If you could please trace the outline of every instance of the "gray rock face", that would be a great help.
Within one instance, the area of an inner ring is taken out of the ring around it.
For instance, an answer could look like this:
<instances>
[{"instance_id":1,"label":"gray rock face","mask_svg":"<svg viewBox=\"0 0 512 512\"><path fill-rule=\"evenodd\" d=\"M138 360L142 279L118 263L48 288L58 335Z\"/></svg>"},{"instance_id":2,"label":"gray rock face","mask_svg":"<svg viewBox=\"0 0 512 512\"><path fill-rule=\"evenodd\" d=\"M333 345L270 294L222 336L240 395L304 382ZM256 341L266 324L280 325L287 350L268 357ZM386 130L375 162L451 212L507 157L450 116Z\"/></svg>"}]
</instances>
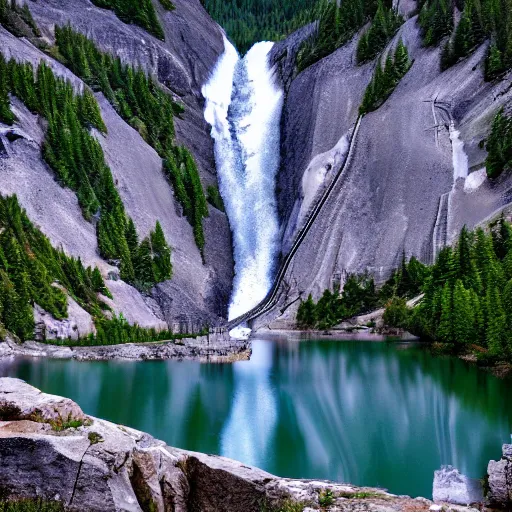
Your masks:
<instances>
[{"instance_id":1,"label":"gray rock face","mask_svg":"<svg viewBox=\"0 0 512 512\"><path fill-rule=\"evenodd\" d=\"M435 471L433 487L433 498L435 502L445 502L464 505L483 502L483 492L482 481L475 479L471 479L462 474L455 468L451 466L444 466L439 470Z\"/></svg>"},{"instance_id":2,"label":"gray rock face","mask_svg":"<svg viewBox=\"0 0 512 512\"><path fill-rule=\"evenodd\" d=\"M180 340L146 343L130 343L108 346L78 347L69 347L31 341L20 344L15 342L8 336L4 342L0 342L0 359L13 356L24 356L63 359L103 361L104 360L134 360L138 361L149 360L194 360L202 362L231 362L249 359L251 352L251 343L247 340L236 340L221 332L193 338L184 338Z\"/></svg>"},{"instance_id":3,"label":"gray rock face","mask_svg":"<svg viewBox=\"0 0 512 512\"><path fill-rule=\"evenodd\" d=\"M204 223L205 237L204 264L195 243L192 229L175 198L172 187L163 174L161 160L136 131L126 124L102 96L98 95L102 115L108 128L108 136L98 135L128 214L134 219L140 238L145 237L159 219L173 251L174 278L154 291L154 299L145 297L124 283L108 284L114 295L113 310L124 314L129 321L147 327L161 328L179 321L191 325L215 324L226 314L233 274L233 265L230 230L226 215L212 207ZM89 0L41 0L30 3L30 8L47 41L53 42L55 25L71 24L74 29L87 35L103 50L119 56L125 62L141 66L170 89L177 100L184 102L185 112L181 119L175 118L177 143L186 145L192 152L198 164L204 188L217 183L210 130L203 118L203 101L201 90L223 49L222 31L203 9L200 0L175 0L176 9L169 13L155 1L165 34L165 41L158 40L139 27L124 23L111 11L95 7ZM87 265L98 265L106 278L114 269L99 257L94 226L83 219L74 192L58 186L52 172L41 159L40 150L44 135L42 124L17 101L13 100L15 111L19 121L14 128L27 136L11 144L3 137L0 164L0 194L16 194L31 219L48 236L54 245L79 258ZM79 90L85 85L66 68L24 40L17 39L0 27L0 49L6 56L37 64L42 58L50 65L55 73L72 81Z\"/></svg>"},{"instance_id":4,"label":"gray rock face","mask_svg":"<svg viewBox=\"0 0 512 512\"><path fill-rule=\"evenodd\" d=\"M491 505L508 510L512 509L512 445L503 445L503 457L498 461L490 461L488 467L489 481L488 479L489 488L488 499Z\"/></svg>"},{"instance_id":5,"label":"gray rock face","mask_svg":"<svg viewBox=\"0 0 512 512\"><path fill-rule=\"evenodd\" d=\"M381 283L399 263L403 251L430 263L434 255L434 246L453 242L464 223L471 228L509 203L512 178L509 174L492 184L485 180L478 186L468 186L475 180L454 179L453 148L449 129L452 122L454 129L460 132L470 171L477 171L483 167L486 154L478 145L488 134L493 116L500 107L510 101L512 94L508 79L495 83L485 83L483 77L483 58L487 48L481 47L470 57L442 74L439 70L440 49L423 49L416 18L412 18L403 25L390 47L401 37L415 63L385 104L363 118L353 144L353 156L315 223L296 255L281 289L280 312L269 315L266 322L281 314L278 324L294 319L296 306L288 307L294 300L311 292L315 299L347 272L371 271ZM330 152L355 125L363 93L373 73L374 63L358 66L355 61L356 39L299 74L291 83L286 100L282 123L282 164L277 186L282 230L282 254L288 253L299 226L298 217L304 190L304 172L309 171L317 156ZM318 173L328 175L331 171L319 158Z\"/></svg>"},{"instance_id":6,"label":"gray rock face","mask_svg":"<svg viewBox=\"0 0 512 512\"><path fill-rule=\"evenodd\" d=\"M308 481L284 479L226 458L201 454L172 448L144 433L84 415L78 406L69 400L44 394L18 379L1 378L0 383L0 489L3 499L38 498L61 501L66 511L95 512L140 512L149 510L163 512L261 512L264 506L273 507L288 502L301 503L303 509L318 510L318 499L320 491L331 490L334 496L334 504L322 510L351 512L362 511L383 512L400 511L428 512L433 503L423 498L397 497L379 489L360 488L345 484L335 484L323 481ZM81 421L83 426L57 431L53 429L48 414L55 410ZM474 508L446 506L445 511L474 512ZM39 416L26 415L35 408L41 412Z\"/></svg>"}]
</instances>

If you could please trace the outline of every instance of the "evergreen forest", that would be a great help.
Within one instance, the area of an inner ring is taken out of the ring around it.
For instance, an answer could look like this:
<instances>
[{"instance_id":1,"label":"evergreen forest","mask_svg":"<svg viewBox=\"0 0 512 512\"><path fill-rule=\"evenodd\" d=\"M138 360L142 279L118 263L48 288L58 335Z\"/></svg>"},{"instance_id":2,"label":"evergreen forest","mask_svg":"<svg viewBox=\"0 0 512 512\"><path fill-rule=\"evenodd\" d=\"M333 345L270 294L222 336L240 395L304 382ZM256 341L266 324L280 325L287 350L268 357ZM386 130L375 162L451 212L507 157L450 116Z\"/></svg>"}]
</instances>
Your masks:
<instances>
[{"instance_id":1,"label":"evergreen forest","mask_svg":"<svg viewBox=\"0 0 512 512\"><path fill-rule=\"evenodd\" d=\"M75 31L70 26L56 27L56 43L62 62L87 83L93 90L102 92L123 119L139 132L146 142L152 146L164 161L164 170L173 185L176 197L182 206L184 213L192 226L196 243L202 254L204 246L203 218L208 216L206 199L196 164L190 151L184 147L176 145L173 118L183 113L183 107L178 103L140 68L136 69L122 63L119 57L115 58L108 54L100 51L93 42Z\"/></svg>"},{"instance_id":2,"label":"evergreen forest","mask_svg":"<svg viewBox=\"0 0 512 512\"><path fill-rule=\"evenodd\" d=\"M324 0L201 0L204 6L211 16L225 29L228 36L241 54L245 54L252 45L260 41L278 41L298 29L315 20L317 13L316 7Z\"/></svg>"},{"instance_id":3,"label":"evergreen forest","mask_svg":"<svg viewBox=\"0 0 512 512\"><path fill-rule=\"evenodd\" d=\"M170 264L157 262L171 253L158 223L154 231L162 234L157 238L159 245L152 248L150 241L154 234L136 247L131 241L135 238L129 229L134 225L127 216L122 201L114 184L112 174L106 163L100 143L90 132L91 127L106 132L98 105L92 93L86 88L82 94L76 94L70 82L55 76L50 68L42 61L35 72L30 63L19 63L12 59L8 63L0 54L0 120L11 125L15 118L10 108L9 92L20 99L31 112L41 115L48 123L43 149L43 158L54 171L60 184L75 190L84 216L88 221L97 220L97 238L101 256L119 263L122 280L146 288L171 277L172 271ZM164 268L168 270L165 274L153 272L153 268Z\"/></svg>"},{"instance_id":4,"label":"evergreen forest","mask_svg":"<svg viewBox=\"0 0 512 512\"><path fill-rule=\"evenodd\" d=\"M386 307L384 318L388 325L405 329L423 339L441 342L455 351L474 352L483 364L501 360L512 361L512 226L502 217L492 224L488 233L481 228L472 231L462 228L456 247L446 247L439 252L435 264L428 266L422 264L414 257L407 261L404 255L401 265L380 289L376 288L372 279L367 276L348 276L343 292L326 290L320 300L315 304L311 296L300 304L297 320L301 327L325 329L355 315L371 311L377 307ZM408 307L405 301L423 294L417 306Z\"/></svg>"}]
</instances>

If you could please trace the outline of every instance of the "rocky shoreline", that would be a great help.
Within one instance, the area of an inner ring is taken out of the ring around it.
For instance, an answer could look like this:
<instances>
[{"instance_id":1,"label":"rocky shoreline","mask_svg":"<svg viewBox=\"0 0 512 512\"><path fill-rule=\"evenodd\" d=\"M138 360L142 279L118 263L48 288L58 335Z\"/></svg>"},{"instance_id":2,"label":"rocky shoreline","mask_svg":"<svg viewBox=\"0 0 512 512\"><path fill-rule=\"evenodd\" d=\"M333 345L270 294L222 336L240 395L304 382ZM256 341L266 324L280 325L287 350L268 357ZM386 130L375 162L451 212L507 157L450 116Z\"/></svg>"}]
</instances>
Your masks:
<instances>
[{"instance_id":1,"label":"rocky shoreline","mask_svg":"<svg viewBox=\"0 0 512 512\"><path fill-rule=\"evenodd\" d=\"M173 448L143 432L88 416L71 400L44 393L18 379L0 378L0 496L6 501L34 499L61 503L62 510L86 512L147 512L220 512L347 511L370 511L374 512L415 511L475 512L481 508L431 501L426 499L392 495L383 490L322 481L300 480L281 478L223 457L207 455ZM504 446L504 459L489 464L489 484L494 504L507 508L512 497L512 446ZM456 473L455 482L459 487L465 484Z\"/></svg>"},{"instance_id":2,"label":"rocky shoreline","mask_svg":"<svg viewBox=\"0 0 512 512\"><path fill-rule=\"evenodd\" d=\"M193 360L212 363L232 362L240 360L249 360L251 352L251 341L230 338L228 333L218 333L192 338L185 338L178 340L138 344L132 343L102 346L75 346L71 347L54 345L32 341L18 343L11 336L6 336L4 341L0 343L0 358L20 356L37 357L45 357L59 359L70 359L82 361L125 360L139 361L148 360Z\"/></svg>"}]
</instances>

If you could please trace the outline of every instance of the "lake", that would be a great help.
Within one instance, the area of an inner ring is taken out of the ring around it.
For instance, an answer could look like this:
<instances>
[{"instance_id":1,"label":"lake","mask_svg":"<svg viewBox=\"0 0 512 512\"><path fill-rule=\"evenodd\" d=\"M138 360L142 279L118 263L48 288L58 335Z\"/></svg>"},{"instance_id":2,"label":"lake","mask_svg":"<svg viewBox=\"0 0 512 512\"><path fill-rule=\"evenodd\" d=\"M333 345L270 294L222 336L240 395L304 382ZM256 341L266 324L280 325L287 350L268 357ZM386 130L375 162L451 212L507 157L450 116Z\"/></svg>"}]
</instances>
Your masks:
<instances>
[{"instance_id":1,"label":"lake","mask_svg":"<svg viewBox=\"0 0 512 512\"><path fill-rule=\"evenodd\" d=\"M252 360L228 364L201 364L193 362L82 362L21 358L0 362L0 375L21 378L46 392L71 397L89 414L145 431L173 446L198 451L223 455L286 477L325 479L388 488L392 493L431 497L433 474L442 464L452 464L468 476L483 477L488 461L501 457L501 444L509 441L512 428L512 379L503 380L455 358L433 356L421 344L348 340L299 341L281 336L273 340L254 339Z\"/></svg>"}]
</instances>

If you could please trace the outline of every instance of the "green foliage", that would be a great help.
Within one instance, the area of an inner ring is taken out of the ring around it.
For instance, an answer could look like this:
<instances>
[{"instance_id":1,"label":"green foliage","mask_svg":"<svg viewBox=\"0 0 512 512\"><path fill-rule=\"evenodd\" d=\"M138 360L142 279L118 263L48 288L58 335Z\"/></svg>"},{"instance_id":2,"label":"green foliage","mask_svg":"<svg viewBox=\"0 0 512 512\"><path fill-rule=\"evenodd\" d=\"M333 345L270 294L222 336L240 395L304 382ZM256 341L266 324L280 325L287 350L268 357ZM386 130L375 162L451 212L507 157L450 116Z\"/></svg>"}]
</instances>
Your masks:
<instances>
[{"instance_id":1,"label":"green foliage","mask_svg":"<svg viewBox=\"0 0 512 512\"><path fill-rule=\"evenodd\" d=\"M342 2L332 2L328 0L321 0L314 10L314 19L318 19L318 29L316 37L312 40L305 43L298 54L297 63L299 70L304 69L325 57L333 52L351 39L357 31L376 15L380 4L377 0L364 1L360 0L346 0ZM381 40L381 29L385 26L388 31L397 19L389 10L392 3L388 0L383 0L381 14L388 19L380 19L376 25L378 30L374 29L375 37L374 43L378 46ZM390 18L394 18L392 24Z\"/></svg>"},{"instance_id":2,"label":"green foliage","mask_svg":"<svg viewBox=\"0 0 512 512\"><path fill-rule=\"evenodd\" d=\"M175 334L170 331L166 330L159 331L153 328L143 328L136 324L134 325L129 324L121 313L121 315L110 318L101 317L96 319L96 334L92 334L77 341L68 339L64 340L52 340L48 343L64 346L105 346L129 343L146 343L162 341L179 340L185 338L192 338L203 335L207 332L206 327L202 332L193 334Z\"/></svg>"},{"instance_id":3,"label":"green foliage","mask_svg":"<svg viewBox=\"0 0 512 512\"><path fill-rule=\"evenodd\" d=\"M41 34L34 20L27 4L20 5L14 0L0 0L0 24L10 32L17 37L24 37L40 48L44 48L46 46L40 38Z\"/></svg>"},{"instance_id":4,"label":"green foliage","mask_svg":"<svg viewBox=\"0 0 512 512\"><path fill-rule=\"evenodd\" d=\"M387 56L384 69L380 60L377 63L374 75L365 92L359 111L360 116L375 110L381 106L391 94L400 81L410 68L411 64L406 46L400 40L392 56L391 52Z\"/></svg>"},{"instance_id":5,"label":"green foliage","mask_svg":"<svg viewBox=\"0 0 512 512\"><path fill-rule=\"evenodd\" d=\"M201 0L204 6L211 16L223 27L230 38L241 53L245 54L254 43L261 41L276 41L281 39L297 29L315 20L315 7L324 0L295 0L291 2L287 0Z\"/></svg>"},{"instance_id":6,"label":"green foliage","mask_svg":"<svg viewBox=\"0 0 512 512\"><path fill-rule=\"evenodd\" d=\"M299 305L297 316L297 322L300 327L305 328L310 328L327 329L335 325L343 320L372 310L377 304L377 295L373 279L365 274L361 275L351 274L347 276L347 278L341 295L337 288L332 292L326 289L319 301L315 305L311 295Z\"/></svg>"},{"instance_id":7,"label":"green foliage","mask_svg":"<svg viewBox=\"0 0 512 512\"><path fill-rule=\"evenodd\" d=\"M512 117L504 113L502 108L496 115L493 122L491 132L487 140L486 148L488 152L486 163L487 175L491 178L496 178L505 171L512 169Z\"/></svg>"},{"instance_id":8,"label":"green foliage","mask_svg":"<svg viewBox=\"0 0 512 512\"><path fill-rule=\"evenodd\" d=\"M327 507L331 505L335 502L335 498L333 493L332 490L328 489L323 489L319 494L318 500L321 507Z\"/></svg>"},{"instance_id":9,"label":"green foliage","mask_svg":"<svg viewBox=\"0 0 512 512\"><path fill-rule=\"evenodd\" d=\"M93 3L99 7L113 10L120 19L126 23L133 23L143 28L158 38L164 40L164 33L156 12L151 0L92 0ZM169 1L166 2L171 5ZM166 7L164 2L164 7Z\"/></svg>"},{"instance_id":10,"label":"green foliage","mask_svg":"<svg viewBox=\"0 0 512 512\"><path fill-rule=\"evenodd\" d=\"M175 7L173 3L169 0L159 0L161 5L166 9L166 10L171 11L175 10Z\"/></svg>"},{"instance_id":11,"label":"green foliage","mask_svg":"<svg viewBox=\"0 0 512 512\"><path fill-rule=\"evenodd\" d=\"M392 9L385 9L382 0L378 0L378 8L370 27L361 37L358 43L357 50L357 60L359 64L373 59L383 50L403 22L403 18Z\"/></svg>"},{"instance_id":12,"label":"green foliage","mask_svg":"<svg viewBox=\"0 0 512 512\"><path fill-rule=\"evenodd\" d=\"M182 106L174 102L171 96L167 93L141 69L122 64L121 60L100 51L95 44L84 36L72 30L70 26L56 27L56 42L65 64L95 90L101 90L116 109L120 116L139 132L142 137L153 147L164 160L164 168L174 188L176 197L182 206L186 216L192 226L197 245L202 253L204 246L204 236L202 219L208 215L206 200L196 165L191 154L186 148L175 146L174 116L183 113ZM107 233L111 233L111 224L119 224L118 219L111 222L106 221L109 228L104 230L102 236L105 255L112 253L118 256L123 253L113 240L109 240ZM127 264L128 281L132 272ZM125 231L119 228L119 233Z\"/></svg>"},{"instance_id":13,"label":"green foliage","mask_svg":"<svg viewBox=\"0 0 512 512\"><path fill-rule=\"evenodd\" d=\"M421 28L423 40L425 46L434 46L440 43L443 38L451 33L453 29L453 9L451 0L430 0L425 2L421 10L418 18L418 22Z\"/></svg>"},{"instance_id":14,"label":"green foliage","mask_svg":"<svg viewBox=\"0 0 512 512\"><path fill-rule=\"evenodd\" d=\"M207 187L207 201L213 206L219 210L225 213L225 208L224 203L219 191L218 187L211 185Z\"/></svg>"},{"instance_id":15,"label":"green foliage","mask_svg":"<svg viewBox=\"0 0 512 512\"><path fill-rule=\"evenodd\" d=\"M4 198L0 196L0 321L4 324L6 329L14 333L23 340L32 338L34 329L33 304L37 304L57 319L67 318L67 299L65 294L56 284L62 286L85 309L94 315L101 315L101 311L104 306L96 294L106 292L106 287L98 269L85 268L79 259L72 258L53 248L47 238L32 224L14 196Z\"/></svg>"},{"instance_id":16,"label":"green foliage","mask_svg":"<svg viewBox=\"0 0 512 512\"><path fill-rule=\"evenodd\" d=\"M190 152L185 147L176 147L164 162L164 169L169 179L173 185L176 197L183 208L183 212L192 226L196 243L202 254L204 249L205 242L202 223L202 219L208 216L208 212L207 201L202 187L198 170Z\"/></svg>"},{"instance_id":17,"label":"green foliage","mask_svg":"<svg viewBox=\"0 0 512 512\"><path fill-rule=\"evenodd\" d=\"M0 501L0 512L64 512L64 507L62 503L55 501L45 501L41 499L22 499L18 500Z\"/></svg>"},{"instance_id":18,"label":"green foliage","mask_svg":"<svg viewBox=\"0 0 512 512\"><path fill-rule=\"evenodd\" d=\"M424 44L430 46L439 44L447 35L451 36L444 44L441 57L441 69L446 69L461 59L469 55L487 38L491 40L485 64L485 76L488 81L501 76L512 67L512 0L464 0L463 5L463 11L458 25L454 28L453 20L454 0L429 0L423 6L418 19L422 32Z\"/></svg>"},{"instance_id":19,"label":"green foliage","mask_svg":"<svg viewBox=\"0 0 512 512\"><path fill-rule=\"evenodd\" d=\"M394 297L387 303L383 317L385 325L400 328L407 328L409 321L410 310L407 306L405 299L400 297Z\"/></svg>"},{"instance_id":20,"label":"green foliage","mask_svg":"<svg viewBox=\"0 0 512 512\"><path fill-rule=\"evenodd\" d=\"M4 58L0 52L0 122L8 125L12 125L15 120L15 117L11 110L10 105L9 93L10 89L9 83L8 68L7 63Z\"/></svg>"},{"instance_id":21,"label":"green foliage","mask_svg":"<svg viewBox=\"0 0 512 512\"><path fill-rule=\"evenodd\" d=\"M159 272L148 282L137 275L132 258L134 250L129 248L127 234L133 225L127 217L121 198L115 186L112 174L106 163L101 145L89 131L93 127L101 131L107 132L98 105L92 93L87 89L80 96L75 93L71 84L63 79L57 78L46 64L41 63L35 75L31 65L18 63L12 60L7 64L10 91L25 103L30 109L46 118L49 123L43 148L43 157L54 171L62 185L75 190L84 216L88 221L98 216L97 235L100 253L103 258L119 262L121 278L130 283L145 282L145 288L170 277L171 271ZM87 59L81 59L82 64L90 70ZM0 76L3 64L0 59ZM156 259L163 262L162 255Z\"/></svg>"},{"instance_id":22,"label":"green foliage","mask_svg":"<svg viewBox=\"0 0 512 512\"><path fill-rule=\"evenodd\" d=\"M441 251L423 288L425 295L419 305L414 309L409 327L410 331L421 336L459 347L470 344L475 344L487 349L493 358L512 359L512 339L511 335L512 315L512 284L507 269L511 249L512 229L502 217L492 225L489 234L480 229L471 234L464 228L461 232L457 246L453 249L449 247Z\"/></svg>"}]
</instances>

